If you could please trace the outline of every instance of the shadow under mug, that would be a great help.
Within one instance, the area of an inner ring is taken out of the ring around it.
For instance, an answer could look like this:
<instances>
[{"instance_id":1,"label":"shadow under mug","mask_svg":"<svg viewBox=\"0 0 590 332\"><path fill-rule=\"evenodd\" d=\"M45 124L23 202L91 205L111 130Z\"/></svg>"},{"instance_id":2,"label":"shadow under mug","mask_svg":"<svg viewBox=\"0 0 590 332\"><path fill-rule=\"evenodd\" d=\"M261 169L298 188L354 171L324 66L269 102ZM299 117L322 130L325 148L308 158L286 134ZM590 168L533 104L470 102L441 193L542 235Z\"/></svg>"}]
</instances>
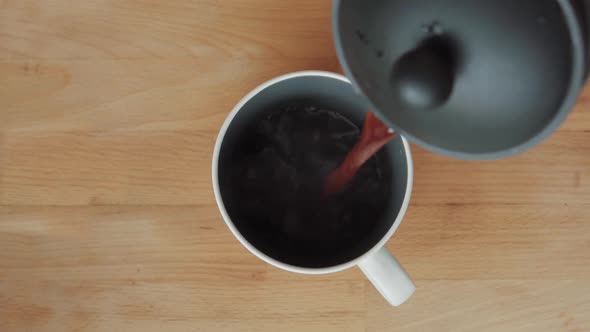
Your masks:
<instances>
[{"instance_id":1,"label":"shadow under mug","mask_svg":"<svg viewBox=\"0 0 590 332\"><path fill-rule=\"evenodd\" d=\"M269 109L293 100L304 101L319 107L336 110L361 127L369 105L359 94L355 93L351 84L344 76L333 73L320 71L301 71L280 76L264 83L247 94L233 109L222 126L215 145L212 166L212 178L215 197L223 219L236 238L252 253L267 263L288 271L309 274L319 274L335 272L357 265L391 305L398 306L407 300L415 291L415 285L403 268L385 246L401 222L408 206L412 187L413 175L413 166L409 145L403 137L398 136L386 145L382 151L391 168L391 199L387 205L385 215L376 223L371 235L367 236L346 255L344 259L327 259L324 265L310 267L287 262L274 253L272 247L260 245L251 231L239 215L232 215L231 201L228 197L231 189L226 180L232 161L233 149L247 133L248 128L263 114L267 113Z\"/></svg>"}]
</instances>

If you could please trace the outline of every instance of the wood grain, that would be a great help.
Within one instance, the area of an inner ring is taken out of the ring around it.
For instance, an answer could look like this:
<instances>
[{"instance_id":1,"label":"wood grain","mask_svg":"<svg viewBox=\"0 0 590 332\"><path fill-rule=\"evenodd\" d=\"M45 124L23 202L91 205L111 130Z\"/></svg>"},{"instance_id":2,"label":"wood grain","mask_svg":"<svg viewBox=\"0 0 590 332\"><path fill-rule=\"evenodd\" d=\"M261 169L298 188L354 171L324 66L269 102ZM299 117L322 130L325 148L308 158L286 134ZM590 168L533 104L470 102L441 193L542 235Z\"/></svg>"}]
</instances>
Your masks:
<instances>
[{"instance_id":1,"label":"wood grain","mask_svg":"<svg viewBox=\"0 0 590 332\"><path fill-rule=\"evenodd\" d=\"M469 331L590 331L590 84L584 89L572 114L556 133L537 147L518 156L491 162L468 162L440 156L412 146L416 170L413 198L406 219L388 244L415 279L419 290L408 303L398 308L390 308L357 269L317 276L293 274L268 266L247 252L232 236L217 212L210 181L212 146L221 123L238 100L259 83L282 73L306 69L340 71L330 36L330 1L213 0L129 1L0 0L0 332L41 331Z\"/></svg>"}]
</instances>

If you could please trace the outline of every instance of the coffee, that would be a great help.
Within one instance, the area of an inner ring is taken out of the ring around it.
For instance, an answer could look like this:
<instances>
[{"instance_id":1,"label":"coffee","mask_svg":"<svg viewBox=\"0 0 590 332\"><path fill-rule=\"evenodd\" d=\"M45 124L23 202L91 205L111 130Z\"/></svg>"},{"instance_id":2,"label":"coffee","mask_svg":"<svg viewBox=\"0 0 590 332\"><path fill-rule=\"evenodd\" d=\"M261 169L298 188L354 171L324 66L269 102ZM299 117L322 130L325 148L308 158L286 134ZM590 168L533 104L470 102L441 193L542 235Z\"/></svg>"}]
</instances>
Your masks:
<instances>
[{"instance_id":1,"label":"coffee","mask_svg":"<svg viewBox=\"0 0 590 332\"><path fill-rule=\"evenodd\" d=\"M340 193L327 197L322 194L322 186L327 175L340 164L360 135L359 125L335 111L307 105L291 105L268 110L240 134L230 153L232 159L224 177L224 201L229 213L238 229L250 243L272 258L293 265L307 267L324 267L337 265L355 258L368 250L378 238L383 237L390 224L382 220L391 197L391 163L381 150L362 166L351 183Z\"/></svg>"}]
</instances>

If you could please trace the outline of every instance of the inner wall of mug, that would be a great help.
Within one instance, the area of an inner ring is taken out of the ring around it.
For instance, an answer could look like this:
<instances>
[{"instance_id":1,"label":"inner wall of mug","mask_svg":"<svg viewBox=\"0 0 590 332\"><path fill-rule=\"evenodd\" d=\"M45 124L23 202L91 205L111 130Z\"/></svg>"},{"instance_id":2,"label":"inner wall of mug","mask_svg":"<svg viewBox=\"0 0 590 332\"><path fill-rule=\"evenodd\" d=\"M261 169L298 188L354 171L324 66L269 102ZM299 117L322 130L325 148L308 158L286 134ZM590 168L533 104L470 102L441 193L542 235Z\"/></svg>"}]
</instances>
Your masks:
<instances>
[{"instance_id":1,"label":"inner wall of mug","mask_svg":"<svg viewBox=\"0 0 590 332\"><path fill-rule=\"evenodd\" d=\"M298 76L278 82L266 88L246 102L230 123L221 146L218 167L218 177L220 192L224 205L231 220L246 241L258 250L271 258L290 265L309 268L324 268L338 265L354 259L364 254L379 242L393 225L404 199L407 183L407 161L401 138L397 137L385 146L378 154L378 158L383 164L386 172L390 172L390 196L383 217L377 222L375 227L361 239L357 239L347 246L330 253L315 252L311 255L302 251L293 252L269 243L242 217L232 207L232 201L240 198L232 196L232 188L229 179L230 170L240 152L237 148L239 142L248 136L250 130L262 116L292 104L305 104L333 110L343 115L361 128L367 109L367 103L355 93L348 82L329 77L319 76Z\"/></svg>"}]
</instances>

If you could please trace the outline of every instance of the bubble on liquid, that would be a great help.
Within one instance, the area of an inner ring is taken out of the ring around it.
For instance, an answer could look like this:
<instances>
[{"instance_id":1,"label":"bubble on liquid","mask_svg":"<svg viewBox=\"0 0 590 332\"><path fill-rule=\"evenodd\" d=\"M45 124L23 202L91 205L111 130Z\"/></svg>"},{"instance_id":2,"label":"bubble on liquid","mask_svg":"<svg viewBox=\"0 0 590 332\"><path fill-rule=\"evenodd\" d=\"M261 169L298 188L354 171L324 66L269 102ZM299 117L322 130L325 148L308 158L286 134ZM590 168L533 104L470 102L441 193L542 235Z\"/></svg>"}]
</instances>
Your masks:
<instances>
[{"instance_id":1,"label":"bubble on liquid","mask_svg":"<svg viewBox=\"0 0 590 332\"><path fill-rule=\"evenodd\" d=\"M315 106L305 106L304 109L305 112L312 114L317 114L319 112L319 108Z\"/></svg>"}]
</instances>

